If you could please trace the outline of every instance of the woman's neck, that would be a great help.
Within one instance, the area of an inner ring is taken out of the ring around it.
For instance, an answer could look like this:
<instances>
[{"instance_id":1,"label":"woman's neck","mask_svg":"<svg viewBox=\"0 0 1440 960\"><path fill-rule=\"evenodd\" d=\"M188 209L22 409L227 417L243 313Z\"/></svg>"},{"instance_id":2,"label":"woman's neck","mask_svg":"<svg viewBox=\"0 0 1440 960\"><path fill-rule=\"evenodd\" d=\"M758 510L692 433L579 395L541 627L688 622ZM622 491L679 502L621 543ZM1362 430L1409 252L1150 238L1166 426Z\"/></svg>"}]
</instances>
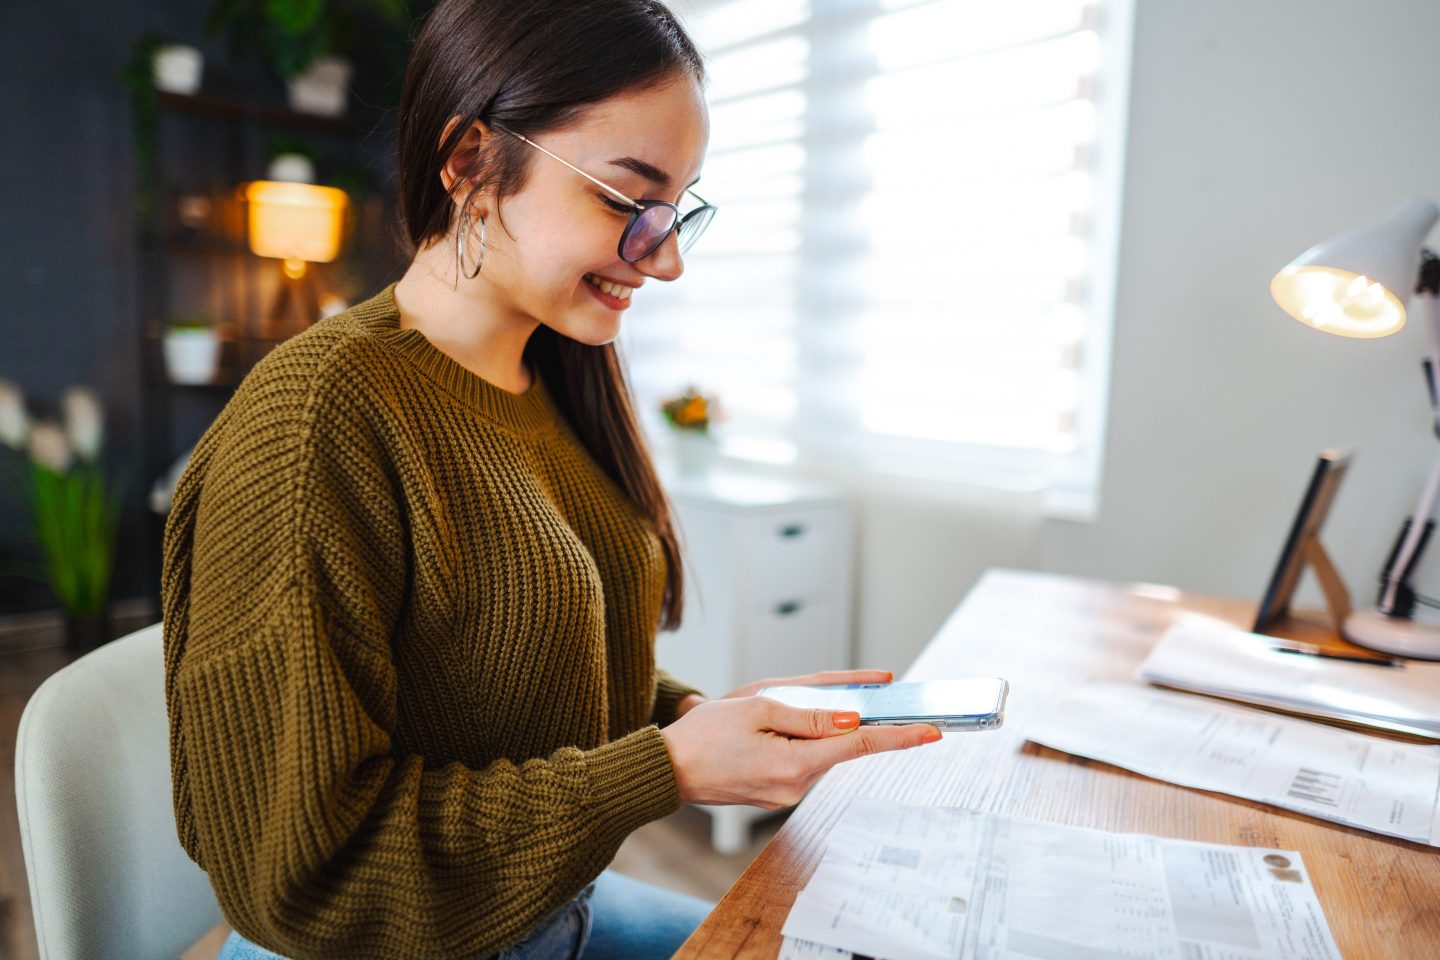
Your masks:
<instances>
[{"instance_id":1,"label":"woman's neck","mask_svg":"<svg viewBox=\"0 0 1440 960\"><path fill-rule=\"evenodd\" d=\"M400 315L399 327L418 329L431 344L477 376L510 393L523 394L530 388L533 377L523 358L524 348L539 323L529 318L519 318L496 302L493 286L482 278L468 281L462 277L456 286L453 247L440 241L418 252L393 292Z\"/></svg>"}]
</instances>

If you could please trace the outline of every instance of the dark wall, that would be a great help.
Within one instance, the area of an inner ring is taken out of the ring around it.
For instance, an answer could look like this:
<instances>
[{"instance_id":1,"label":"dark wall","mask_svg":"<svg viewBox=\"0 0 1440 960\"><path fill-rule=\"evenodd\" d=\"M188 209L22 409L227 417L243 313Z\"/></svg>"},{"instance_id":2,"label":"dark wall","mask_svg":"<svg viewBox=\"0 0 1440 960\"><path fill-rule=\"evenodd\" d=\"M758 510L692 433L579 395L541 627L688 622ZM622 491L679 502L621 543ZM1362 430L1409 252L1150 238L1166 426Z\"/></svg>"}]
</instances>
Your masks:
<instances>
[{"instance_id":1,"label":"dark wall","mask_svg":"<svg viewBox=\"0 0 1440 960\"><path fill-rule=\"evenodd\" d=\"M112 466L139 462L138 429L143 415L140 382L140 298L131 97L121 77L135 40L152 32L200 47L206 54L204 92L283 104L283 86L255 56L232 62L224 44L207 37L203 26L212 0L120 0L110 3L46 0L0 4L0 325L0 377L17 382L40 412L51 412L67 384L96 387L107 407L107 454ZM116 599L150 595L159 569L144 544L144 498L153 477L136 475L129 488L112 597ZM364 148L381 179L389 180L390 116L382 109L396 97L404 47L397 60L393 48L385 64L356 63L359 110L375 106L375 129ZM0 565L34 554L14 492L0 490ZM44 586L12 576L0 576L0 614L53 605ZM372 278L378 286L400 261L397 250L390 250L390 268Z\"/></svg>"}]
</instances>

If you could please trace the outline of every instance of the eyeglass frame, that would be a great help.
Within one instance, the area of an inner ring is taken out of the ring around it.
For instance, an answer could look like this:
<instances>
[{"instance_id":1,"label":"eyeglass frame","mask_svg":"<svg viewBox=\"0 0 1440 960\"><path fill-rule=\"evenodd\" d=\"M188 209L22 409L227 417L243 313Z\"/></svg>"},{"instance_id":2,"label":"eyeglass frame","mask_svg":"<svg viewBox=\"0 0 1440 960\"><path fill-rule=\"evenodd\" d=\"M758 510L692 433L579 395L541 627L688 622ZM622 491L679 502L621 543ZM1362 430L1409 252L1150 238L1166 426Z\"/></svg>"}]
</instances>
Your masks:
<instances>
[{"instance_id":1,"label":"eyeglass frame","mask_svg":"<svg viewBox=\"0 0 1440 960\"><path fill-rule=\"evenodd\" d=\"M627 263L637 263L654 253L667 241L672 233L679 234L685 223L707 210L711 211L711 218L718 209L689 187L684 190L697 198L702 205L682 215L677 204L662 200L650 199L634 199L591 175L525 136L493 123L492 127L517 138L571 169L632 207L628 221L620 236L617 246L617 255ZM657 240L653 246L642 255L633 259L624 256L625 241L640 218L648 209L661 206L668 207L674 211L675 221L667 232ZM685 250L696 241L692 239L685 247Z\"/></svg>"}]
</instances>

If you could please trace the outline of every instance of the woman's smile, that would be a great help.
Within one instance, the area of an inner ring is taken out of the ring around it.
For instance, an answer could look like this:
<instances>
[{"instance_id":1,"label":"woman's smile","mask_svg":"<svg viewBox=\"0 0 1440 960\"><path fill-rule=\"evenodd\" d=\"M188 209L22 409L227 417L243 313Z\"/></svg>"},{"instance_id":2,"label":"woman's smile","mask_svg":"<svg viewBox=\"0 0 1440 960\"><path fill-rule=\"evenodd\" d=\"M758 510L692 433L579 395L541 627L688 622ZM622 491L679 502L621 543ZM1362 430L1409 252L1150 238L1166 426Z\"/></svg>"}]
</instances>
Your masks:
<instances>
[{"instance_id":1,"label":"woman's smile","mask_svg":"<svg viewBox=\"0 0 1440 960\"><path fill-rule=\"evenodd\" d=\"M624 284L599 277L592 273L587 273L583 279L588 290L603 304L613 310L624 310L630 305L630 298L636 285Z\"/></svg>"}]
</instances>

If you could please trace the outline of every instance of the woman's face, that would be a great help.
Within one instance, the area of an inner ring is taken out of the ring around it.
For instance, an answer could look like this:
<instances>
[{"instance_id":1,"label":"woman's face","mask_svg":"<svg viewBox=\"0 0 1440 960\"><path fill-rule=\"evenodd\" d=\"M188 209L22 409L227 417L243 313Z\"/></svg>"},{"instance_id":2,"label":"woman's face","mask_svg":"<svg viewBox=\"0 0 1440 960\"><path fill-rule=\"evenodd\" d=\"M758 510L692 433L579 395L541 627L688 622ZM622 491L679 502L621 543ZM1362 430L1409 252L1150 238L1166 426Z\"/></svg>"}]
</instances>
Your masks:
<instances>
[{"instance_id":1,"label":"woman's face","mask_svg":"<svg viewBox=\"0 0 1440 960\"><path fill-rule=\"evenodd\" d=\"M611 205L621 201L585 177L531 146L532 155L526 187L502 201L503 227L492 200L480 200L486 215L485 255L480 275L471 284L489 288L487 300L517 321L537 321L570 338L591 345L609 343L618 335L622 316L629 304L646 295L640 286L650 280L675 280L684 271L674 232L652 254L633 264L620 259L617 246L630 214ZM577 123L531 137L538 145L633 199L662 199L677 204L683 213L699 203L684 189L699 178L709 136L708 114L699 85L687 75L651 89L616 96L593 106ZM629 288L629 297L618 302L596 288L594 278ZM472 226L464 269L472 270L479 230ZM648 165L668 177L668 182L653 180L633 168ZM508 137L508 133L482 127L482 135Z\"/></svg>"}]
</instances>

